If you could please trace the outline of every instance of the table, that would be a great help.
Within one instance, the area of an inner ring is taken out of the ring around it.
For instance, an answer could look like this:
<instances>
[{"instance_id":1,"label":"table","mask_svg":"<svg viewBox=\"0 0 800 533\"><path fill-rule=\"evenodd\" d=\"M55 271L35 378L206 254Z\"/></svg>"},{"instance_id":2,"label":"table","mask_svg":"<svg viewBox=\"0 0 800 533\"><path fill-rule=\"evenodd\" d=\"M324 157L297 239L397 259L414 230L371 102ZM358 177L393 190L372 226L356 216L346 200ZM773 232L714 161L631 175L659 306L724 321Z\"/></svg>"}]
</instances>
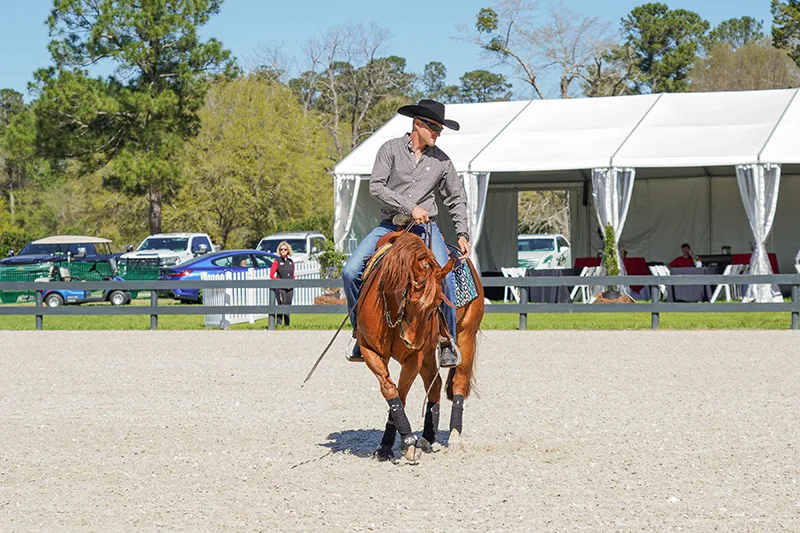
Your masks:
<instances>
[{"instance_id":1,"label":"table","mask_svg":"<svg viewBox=\"0 0 800 533\"><path fill-rule=\"evenodd\" d=\"M714 285L669 285L667 288L667 302L695 302L710 301L714 290ZM724 268L717 266L705 266L703 267L681 268L678 267L670 268L671 275L715 275L722 274Z\"/></svg>"},{"instance_id":2,"label":"table","mask_svg":"<svg viewBox=\"0 0 800 533\"><path fill-rule=\"evenodd\" d=\"M750 264L752 254L733 254L731 257L731 264ZM768 253L768 257L774 274L778 274L779 272L778 264L776 254L772 253Z\"/></svg>"},{"instance_id":3,"label":"table","mask_svg":"<svg viewBox=\"0 0 800 533\"><path fill-rule=\"evenodd\" d=\"M570 303L570 296L573 286L565 286L532 287L529 288L529 302L542 303ZM530 269L526 269L526 276L531 277L547 277L576 276L580 275L581 269L573 268L566 268L562 269L540 269L542 270Z\"/></svg>"},{"instance_id":4,"label":"table","mask_svg":"<svg viewBox=\"0 0 800 533\"><path fill-rule=\"evenodd\" d=\"M626 257L623 261L625 269L627 275L634 276L647 276L651 275L646 261L644 257ZM584 267L595 267L600 266L600 259L595 257L582 257L575 259L574 266L578 271L578 276ZM631 290L638 293L647 288L648 299L649 297L649 288L641 286L631 286Z\"/></svg>"}]
</instances>

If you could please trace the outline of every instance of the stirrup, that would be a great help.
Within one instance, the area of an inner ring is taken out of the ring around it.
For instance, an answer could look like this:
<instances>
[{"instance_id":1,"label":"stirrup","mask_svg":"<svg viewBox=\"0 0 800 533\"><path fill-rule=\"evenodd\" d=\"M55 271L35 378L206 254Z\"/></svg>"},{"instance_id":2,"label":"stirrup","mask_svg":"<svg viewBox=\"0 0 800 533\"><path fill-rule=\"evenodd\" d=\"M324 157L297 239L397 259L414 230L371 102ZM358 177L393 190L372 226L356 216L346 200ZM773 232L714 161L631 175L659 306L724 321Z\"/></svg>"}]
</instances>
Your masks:
<instances>
[{"instance_id":1,"label":"stirrup","mask_svg":"<svg viewBox=\"0 0 800 533\"><path fill-rule=\"evenodd\" d=\"M462 361L462 356L460 350L457 345L452 339L445 337L440 337L436 349L436 355L440 368L453 368L459 366ZM455 361L448 357L446 360L443 360L444 352L444 347L448 347L455 357Z\"/></svg>"},{"instance_id":2,"label":"stirrup","mask_svg":"<svg viewBox=\"0 0 800 533\"><path fill-rule=\"evenodd\" d=\"M347 353L345 354L347 361L352 362L365 362L362 354L360 349L360 345L356 342L353 348L351 353Z\"/></svg>"}]
</instances>

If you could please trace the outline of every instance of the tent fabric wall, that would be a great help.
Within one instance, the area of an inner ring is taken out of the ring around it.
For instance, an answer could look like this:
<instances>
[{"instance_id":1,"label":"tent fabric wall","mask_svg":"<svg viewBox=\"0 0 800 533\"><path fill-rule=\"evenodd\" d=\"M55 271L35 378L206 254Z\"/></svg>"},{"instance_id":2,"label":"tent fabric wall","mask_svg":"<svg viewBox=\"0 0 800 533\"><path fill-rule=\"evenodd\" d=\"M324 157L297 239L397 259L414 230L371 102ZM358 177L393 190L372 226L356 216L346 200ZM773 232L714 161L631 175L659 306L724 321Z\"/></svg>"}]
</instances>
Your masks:
<instances>
[{"instance_id":1,"label":"tent fabric wall","mask_svg":"<svg viewBox=\"0 0 800 533\"><path fill-rule=\"evenodd\" d=\"M487 195L486 207L483 231L483 235L477 247L477 254L480 259L482 271L500 271L501 267L517 266L517 234L518 194L515 190L494 190L490 188Z\"/></svg>"}]
</instances>

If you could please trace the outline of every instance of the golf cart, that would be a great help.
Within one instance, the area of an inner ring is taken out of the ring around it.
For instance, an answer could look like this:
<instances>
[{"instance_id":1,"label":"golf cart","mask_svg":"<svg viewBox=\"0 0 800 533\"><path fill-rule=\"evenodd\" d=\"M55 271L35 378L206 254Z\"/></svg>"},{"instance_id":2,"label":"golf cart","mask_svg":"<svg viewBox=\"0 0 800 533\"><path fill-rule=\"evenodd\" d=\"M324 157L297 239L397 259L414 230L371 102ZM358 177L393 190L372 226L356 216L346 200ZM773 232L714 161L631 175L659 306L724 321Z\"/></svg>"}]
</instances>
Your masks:
<instances>
[{"instance_id":1,"label":"golf cart","mask_svg":"<svg viewBox=\"0 0 800 533\"><path fill-rule=\"evenodd\" d=\"M31 243L53 245L64 252L54 254L54 258L47 277L42 277L34 280L38 282L63 281L74 282L107 280L124 281L117 274L117 266L111 252L111 240L96 237L76 236L52 236ZM77 304L99 302L109 302L113 305L128 305L132 299L129 291L120 289L96 291L77 289L44 290L43 295L44 304L49 307L58 307L65 304ZM86 260L86 250L81 246L74 254L69 247L77 243L89 243L102 250L106 260Z\"/></svg>"}]
</instances>

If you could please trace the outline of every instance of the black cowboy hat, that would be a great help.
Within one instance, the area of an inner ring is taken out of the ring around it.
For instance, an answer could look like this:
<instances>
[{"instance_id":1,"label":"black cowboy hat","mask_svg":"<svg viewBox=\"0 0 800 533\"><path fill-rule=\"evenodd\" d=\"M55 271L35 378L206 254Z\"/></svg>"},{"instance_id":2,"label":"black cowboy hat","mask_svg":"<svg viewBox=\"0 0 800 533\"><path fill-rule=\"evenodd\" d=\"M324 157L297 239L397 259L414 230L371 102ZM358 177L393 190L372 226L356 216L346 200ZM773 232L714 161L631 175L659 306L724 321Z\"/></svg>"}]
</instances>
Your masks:
<instances>
[{"instance_id":1,"label":"black cowboy hat","mask_svg":"<svg viewBox=\"0 0 800 533\"><path fill-rule=\"evenodd\" d=\"M431 119L453 130L457 131L461 128L458 122L444 118L445 114L445 105L434 100L426 99L422 99L415 105L407 105L398 109L398 113L402 115L414 118L418 117Z\"/></svg>"}]
</instances>

